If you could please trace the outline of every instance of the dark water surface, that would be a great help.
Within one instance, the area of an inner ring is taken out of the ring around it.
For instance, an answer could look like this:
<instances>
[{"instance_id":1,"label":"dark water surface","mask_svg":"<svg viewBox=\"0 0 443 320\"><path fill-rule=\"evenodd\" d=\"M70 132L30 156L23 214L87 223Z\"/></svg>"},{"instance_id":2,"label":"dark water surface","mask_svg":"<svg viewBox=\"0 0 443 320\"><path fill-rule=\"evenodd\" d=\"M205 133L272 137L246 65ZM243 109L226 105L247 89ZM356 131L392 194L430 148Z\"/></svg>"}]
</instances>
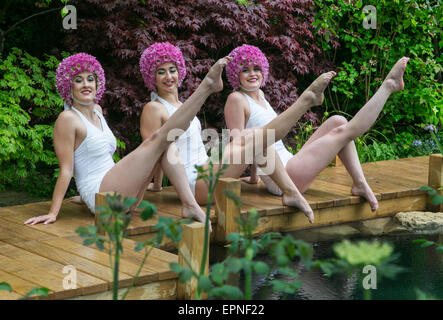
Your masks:
<instances>
[{"instance_id":1,"label":"dark water surface","mask_svg":"<svg viewBox=\"0 0 443 320\"><path fill-rule=\"evenodd\" d=\"M400 253L400 257L395 263L407 269L407 272L398 274L395 280L384 278L377 282L377 289L371 290L372 299L377 300L389 299L400 300L414 300L420 298L417 289L424 293L427 298L443 299L443 254L436 251L435 246L421 248L419 244L411 243L415 239L427 239L439 243L443 243L443 235L431 236L407 234L406 235L367 237L355 236L346 238L352 241L364 240L369 241L376 240L391 243L394 247L394 253ZM302 264L295 262L293 266L301 276L298 280L302 281L303 285L295 295L288 295L272 292L264 277L255 275L252 281L253 285L253 298L271 300L287 299L302 300L350 300L363 299L362 286L357 273L350 275L335 275L329 279L322 271L317 269L306 271ZM310 241L314 248L314 259L326 259L335 257L332 247L336 243L342 240L342 238L326 241ZM227 253L227 248L211 246L211 264L222 261ZM243 286L243 280L242 275L234 276L229 284ZM294 280L278 274L273 274L270 278L289 281ZM261 255L257 258L271 265L271 259L265 255ZM294 232L293 237L307 241Z\"/></svg>"}]
</instances>

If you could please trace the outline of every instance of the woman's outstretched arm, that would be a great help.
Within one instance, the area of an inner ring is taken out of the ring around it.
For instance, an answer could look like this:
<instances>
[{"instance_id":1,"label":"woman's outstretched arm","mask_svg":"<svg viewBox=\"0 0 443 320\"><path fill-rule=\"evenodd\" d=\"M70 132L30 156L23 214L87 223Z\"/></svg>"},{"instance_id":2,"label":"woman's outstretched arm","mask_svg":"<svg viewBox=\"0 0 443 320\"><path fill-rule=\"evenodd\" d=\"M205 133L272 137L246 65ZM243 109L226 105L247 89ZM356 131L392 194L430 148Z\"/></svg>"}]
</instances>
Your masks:
<instances>
[{"instance_id":1,"label":"woman's outstretched arm","mask_svg":"<svg viewBox=\"0 0 443 320\"><path fill-rule=\"evenodd\" d=\"M48 214L28 219L25 223L26 224L34 225L40 223L48 224L55 222L62 204L65 195L73 175L74 163L75 126L74 115L66 111L61 113L56 122L54 128L54 145L57 158L59 163L60 171L53 193L51 206Z\"/></svg>"}]
</instances>

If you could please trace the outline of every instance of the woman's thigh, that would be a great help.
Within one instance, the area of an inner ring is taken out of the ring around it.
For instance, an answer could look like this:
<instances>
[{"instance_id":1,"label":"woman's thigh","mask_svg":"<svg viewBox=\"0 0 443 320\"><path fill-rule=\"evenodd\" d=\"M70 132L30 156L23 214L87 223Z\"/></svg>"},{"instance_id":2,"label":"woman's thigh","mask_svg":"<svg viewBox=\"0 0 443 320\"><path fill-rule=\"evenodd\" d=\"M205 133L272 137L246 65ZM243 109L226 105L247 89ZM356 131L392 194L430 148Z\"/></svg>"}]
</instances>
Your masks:
<instances>
[{"instance_id":1,"label":"woman's thigh","mask_svg":"<svg viewBox=\"0 0 443 320\"><path fill-rule=\"evenodd\" d=\"M154 138L146 140L133 151L123 158L112 168L108 171L102 181L100 188L100 192L114 191L121 193L125 196L131 197L135 197L146 184L148 178L151 174L156 164L164 151L160 141L154 137Z\"/></svg>"}]
</instances>

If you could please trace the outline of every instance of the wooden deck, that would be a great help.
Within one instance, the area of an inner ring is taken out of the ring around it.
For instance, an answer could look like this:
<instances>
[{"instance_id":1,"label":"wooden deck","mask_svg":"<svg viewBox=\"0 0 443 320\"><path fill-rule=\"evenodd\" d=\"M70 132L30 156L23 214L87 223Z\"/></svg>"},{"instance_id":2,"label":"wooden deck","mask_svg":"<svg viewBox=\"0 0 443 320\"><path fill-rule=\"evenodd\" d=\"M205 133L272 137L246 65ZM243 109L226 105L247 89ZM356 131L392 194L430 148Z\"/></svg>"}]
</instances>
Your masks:
<instances>
[{"instance_id":1,"label":"wooden deck","mask_svg":"<svg viewBox=\"0 0 443 320\"><path fill-rule=\"evenodd\" d=\"M443 185L443 161L441 155L435 159L437 169L429 170L430 157L420 157L363 164L363 170L369 184L379 200L379 210L373 213L365 200L350 194L352 181L343 166L329 167L322 171L305 195L314 211L315 223L310 225L303 213L295 209L281 205L281 198L270 195L262 184L250 185L235 179L223 179L219 184L216 194L217 203L211 210L211 220L214 230L210 239L224 242L227 234L238 229L233 219L251 209L256 209L260 215L259 225L256 234L272 231L289 231L393 215L401 211L425 210L427 206L427 195L418 188L430 184L436 187ZM0 282L7 281L15 292L0 291L0 299L17 299L36 286L43 286L50 289L50 298L57 299L76 298L109 299L111 295L112 278L108 255L93 247L85 247L74 231L79 227L95 223L86 207L65 200L56 223L49 225L23 226L23 222L30 217L48 213L50 202L35 203L17 206L0 208ZM169 270L169 262L179 262L178 256L159 249L153 250L128 298L133 299L177 299L178 288L177 275ZM155 220L146 222L134 214L130 227L131 240L126 240L122 260L119 286L123 288L129 286L143 255L134 251L134 240L144 240L154 234ZM154 203L160 215L179 218L181 210L181 205L173 188L169 187L158 193L146 192L145 199ZM78 288L67 290L63 289L63 280L67 275L63 273L63 267L73 265L77 269ZM231 200L226 198L221 191L227 187L241 197L244 205L238 210ZM193 238L188 247L202 246L203 241ZM192 238L192 227L185 238Z\"/></svg>"}]
</instances>

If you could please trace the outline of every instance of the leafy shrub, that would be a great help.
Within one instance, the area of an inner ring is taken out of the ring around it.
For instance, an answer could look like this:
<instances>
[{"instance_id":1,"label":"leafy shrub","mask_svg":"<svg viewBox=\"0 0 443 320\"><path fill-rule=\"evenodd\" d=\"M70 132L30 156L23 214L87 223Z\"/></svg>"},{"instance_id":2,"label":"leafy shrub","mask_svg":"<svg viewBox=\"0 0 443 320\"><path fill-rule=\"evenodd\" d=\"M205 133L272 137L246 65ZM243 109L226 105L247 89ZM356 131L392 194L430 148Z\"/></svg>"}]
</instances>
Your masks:
<instances>
[{"instance_id":1,"label":"leafy shrub","mask_svg":"<svg viewBox=\"0 0 443 320\"><path fill-rule=\"evenodd\" d=\"M443 24L441 4L437 1L408 1L404 0L390 1L383 0L365 2L364 5L372 5L376 7L377 29L364 29L363 1L347 1L317 0L318 12L314 24L327 30L319 45L330 60L336 64L338 75L327 91L325 104L332 111L355 114L375 92L381 84L389 70L400 57L407 56L411 58L405 73L405 90L392 96L388 101L380 116L375 128L390 140L402 144L401 139L407 138L406 144L410 145L419 133L421 124L438 124L443 119L442 64L441 48L443 44L442 36ZM401 137L395 137L400 133L406 133Z\"/></svg>"},{"instance_id":2,"label":"leafy shrub","mask_svg":"<svg viewBox=\"0 0 443 320\"><path fill-rule=\"evenodd\" d=\"M0 189L9 186L18 189L25 188L29 191L41 195L49 195L55 183L54 170L57 164L57 160L52 145L52 124L56 116L60 111L63 104L61 99L56 92L54 74L59 61L51 56L46 56L43 61L31 56L19 49L13 48L5 60L0 62Z\"/></svg>"}]
</instances>

